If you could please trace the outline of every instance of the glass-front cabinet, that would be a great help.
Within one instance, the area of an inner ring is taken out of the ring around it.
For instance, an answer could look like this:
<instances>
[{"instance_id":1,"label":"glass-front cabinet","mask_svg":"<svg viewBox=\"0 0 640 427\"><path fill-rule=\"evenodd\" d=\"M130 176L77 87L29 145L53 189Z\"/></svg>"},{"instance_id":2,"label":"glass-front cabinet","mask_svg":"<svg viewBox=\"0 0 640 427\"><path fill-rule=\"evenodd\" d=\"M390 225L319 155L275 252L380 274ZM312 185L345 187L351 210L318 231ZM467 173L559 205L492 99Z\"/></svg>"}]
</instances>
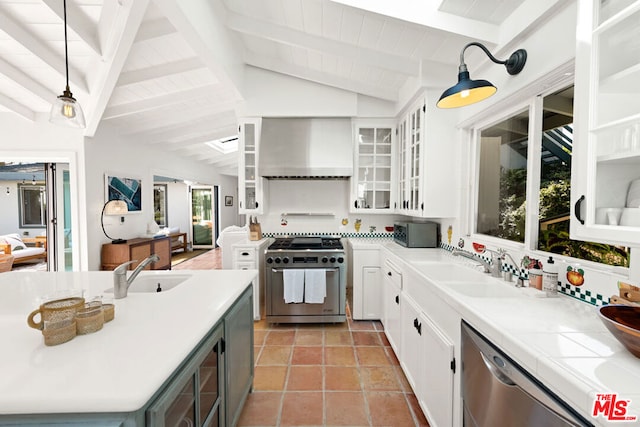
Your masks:
<instances>
[{"instance_id":1,"label":"glass-front cabinet","mask_svg":"<svg viewBox=\"0 0 640 427\"><path fill-rule=\"evenodd\" d=\"M261 118L244 118L240 120L239 135L239 170L238 174L239 188L239 203L238 207L241 214L262 214L263 210L263 180L258 173L259 143L261 128Z\"/></svg>"},{"instance_id":2,"label":"glass-front cabinet","mask_svg":"<svg viewBox=\"0 0 640 427\"><path fill-rule=\"evenodd\" d=\"M572 200L574 211L571 220L571 234L574 239L639 246L640 238L640 26L640 0L579 0L576 64L575 120L576 132L572 169Z\"/></svg>"},{"instance_id":3,"label":"glass-front cabinet","mask_svg":"<svg viewBox=\"0 0 640 427\"><path fill-rule=\"evenodd\" d=\"M393 183L394 164L395 128L391 122L383 121L370 122L358 121L355 125L355 153L354 178L352 182L352 189L351 212L366 212L370 213L381 212L389 213L394 207L393 205L395 194Z\"/></svg>"},{"instance_id":4,"label":"glass-front cabinet","mask_svg":"<svg viewBox=\"0 0 640 427\"><path fill-rule=\"evenodd\" d=\"M222 325L210 334L205 343L164 393L147 411L147 425L160 427L179 426L183 425L188 426L209 427L225 425L225 417L223 401L224 367L224 359L221 348L224 344Z\"/></svg>"},{"instance_id":5,"label":"glass-front cabinet","mask_svg":"<svg viewBox=\"0 0 640 427\"><path fill-rule=\"evenodd\" d=\"M424 209L423 186L423 167L424 131L425 103L423 98L412 105L408 112L400 117L398 125L398 151L400 168L398 182L398 212L414 216L422 216Z\"/></svg>"}]
</instances>

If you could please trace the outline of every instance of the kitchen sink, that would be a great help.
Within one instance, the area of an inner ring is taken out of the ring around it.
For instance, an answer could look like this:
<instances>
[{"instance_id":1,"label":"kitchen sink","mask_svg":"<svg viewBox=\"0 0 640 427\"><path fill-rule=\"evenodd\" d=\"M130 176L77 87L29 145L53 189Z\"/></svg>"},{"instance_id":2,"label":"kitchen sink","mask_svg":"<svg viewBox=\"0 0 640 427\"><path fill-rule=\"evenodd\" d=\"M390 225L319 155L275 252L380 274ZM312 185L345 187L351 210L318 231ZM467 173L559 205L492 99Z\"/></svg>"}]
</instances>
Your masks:
<instances>
[{"instance_id":1,"label":"kitchen sink","mask_svg":"<svg viewBox=\"0 0 640 427\"><path fill-rule=\"evenodd\" d=\"M519 289L506 283L494 282L495 283L457 282L445 283L443 286L465 296L476 298L510 298L523 296L523 292Z\"/></svg>"},{"instance_id":2,"label":"kitchen sink","mask_svg":"<svg viewBox=\"0 0 640 427\"><path fill-rule=\"evenodd\" d=\"M429 278L439 283L454 282L495 283L498 280L487 274L461 263L419 262L413 262L415 268ZM477 268L482 268L479 264Z\"/></svg>"},{"instance_id":3,"label":"kitchen sink","mask_svg":"<svg viewBox=\"0 0 640 427\"><path fill-rule=\"evenodd\" d=\"M135 278L128 290L129 293L157 293L159 287L162 293L171 290L190 278L191 278L191 275L185 274L171 274L167 275L160 273L161 274L141 275ZM113 288L108 288L105 292L113 293Z\"/></svg>"}]
</instances>

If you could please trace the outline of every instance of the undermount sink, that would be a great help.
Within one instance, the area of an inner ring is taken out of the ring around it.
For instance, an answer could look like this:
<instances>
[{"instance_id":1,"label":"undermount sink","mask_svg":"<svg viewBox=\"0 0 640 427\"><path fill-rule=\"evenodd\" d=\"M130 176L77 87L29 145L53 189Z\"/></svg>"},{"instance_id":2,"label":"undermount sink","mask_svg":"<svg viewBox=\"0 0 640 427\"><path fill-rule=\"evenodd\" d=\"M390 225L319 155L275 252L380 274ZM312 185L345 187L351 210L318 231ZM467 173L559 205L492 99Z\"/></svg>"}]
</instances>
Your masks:
<instances>
[{"instance_id":1,"label":"undermount sink","mask_svg":"<svg viewBox=\"0 0 640 427\"><path fill-rule=\"evenodd\" d=\"M465 296L476 298L510 298L523 296L522 291L509 284L497 282L495 283L452 282L444 285L445 287Z\"/></svg>"},{"instance_id":2,"label":"undermount sink","mask_svg":"<svg viewBox=\"0 0 640 427\"><path fill-rule=\"evenodd\" d=\"M168 291L176 287L191 277L191 275L185 274L171 274L167 275L163 274L155 274L151 275L140 275L135 278L128 290L129 293L152 293ZM104 291L113 293L113 288L110 288ZM159 287L161 291L157 291Z\"/></svg>"},{"instance_id":3,"label":"undermount sink","mask_svg":"<svg viewBox=\"0 0 640 427\"><path fill-rule=\"evenodd\" d=\"M467 282L482 283L495 282L496 278L491 277L490 275L474 269L463 264L456 263L416 262L412 264L422 273L431 279L439 283L456 282ZM482 268L479 264L477 268Z\"/></svg>"}]
</instances>

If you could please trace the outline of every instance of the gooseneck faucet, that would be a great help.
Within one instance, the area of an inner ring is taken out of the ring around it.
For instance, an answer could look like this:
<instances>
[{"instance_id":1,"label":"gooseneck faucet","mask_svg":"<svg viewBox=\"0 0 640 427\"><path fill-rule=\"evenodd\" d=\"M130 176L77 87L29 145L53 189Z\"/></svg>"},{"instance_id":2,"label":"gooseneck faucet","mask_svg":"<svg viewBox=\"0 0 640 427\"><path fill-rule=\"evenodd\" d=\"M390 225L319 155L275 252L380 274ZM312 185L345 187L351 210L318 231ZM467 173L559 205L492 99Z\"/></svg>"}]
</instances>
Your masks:
<instances>
[{"instance_id":1,"label":"gooseneck faucet","mask_svg":"<svg viewBox=\"0 0 640 427\"><path fill-rule=\"evenodd\" d=\"M479 263L483 266L485 273L491 274L492 277L501 277L502 273L502 260L500 254L490 250L486 250L491 253L491 261L488 261L482 258L473 255L465 251L455 249L452 251L452 255L457 256L461 256L469 259Z\"/></svg>"},{"instance_id":2,"label":"gooseneck faucet","mask_svg":"<svg viewBox=\"0 0 640 427\"><path fill-rule=\"evenodd\" d=\"M156 254L152 254L141 262L133 271L131 275L127 279L128 266L138 261L136 260L129 261L119 265L119 266L114 269L114 297L117 299L126 298L128 291L128 289L140 272L148 265L156 262L160 260L160 257Z\"/></svg>"}]
</instances>

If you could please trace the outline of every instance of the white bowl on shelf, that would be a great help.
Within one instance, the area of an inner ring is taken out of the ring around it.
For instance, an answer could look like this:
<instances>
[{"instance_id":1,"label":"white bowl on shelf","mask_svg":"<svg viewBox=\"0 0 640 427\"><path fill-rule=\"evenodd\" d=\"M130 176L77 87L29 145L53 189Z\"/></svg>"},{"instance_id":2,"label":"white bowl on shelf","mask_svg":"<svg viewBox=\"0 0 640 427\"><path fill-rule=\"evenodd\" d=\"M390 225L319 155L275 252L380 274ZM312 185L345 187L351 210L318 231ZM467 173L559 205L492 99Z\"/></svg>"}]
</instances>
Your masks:
<instances>
[{"instance_id":1,"label":"white bowl on shelf","mask_svg":"<svg viewBox=\"0 0 640 427\"><path fill-rule=\"evenodd\" d=\"M640 226L640 208L624 208L621 215L620 220L620 226L631 226L636 227Z\"/></svg>"},{"instance_id":2,"label":"white bowl on shelf","mask_svg":"<svg viewBox=\"0 0 640 427\"><path fill-rule=\"evenodd\" d=\"M630 182L629 188L627 193L626 204L626 208L640 208L640 178Z\"/></svg>"},{"instance_id":3,"label":"white bowl on shelf","mask_svg":"<svg viewBox=\"0 0 640 427\"><path fill-rule=\"evenodd\" d=\"M621 216L624 208L610 207L596 208L596 224L611 225L616 225L616 226L620 224Z\"/></svg>"}]
</instances>

